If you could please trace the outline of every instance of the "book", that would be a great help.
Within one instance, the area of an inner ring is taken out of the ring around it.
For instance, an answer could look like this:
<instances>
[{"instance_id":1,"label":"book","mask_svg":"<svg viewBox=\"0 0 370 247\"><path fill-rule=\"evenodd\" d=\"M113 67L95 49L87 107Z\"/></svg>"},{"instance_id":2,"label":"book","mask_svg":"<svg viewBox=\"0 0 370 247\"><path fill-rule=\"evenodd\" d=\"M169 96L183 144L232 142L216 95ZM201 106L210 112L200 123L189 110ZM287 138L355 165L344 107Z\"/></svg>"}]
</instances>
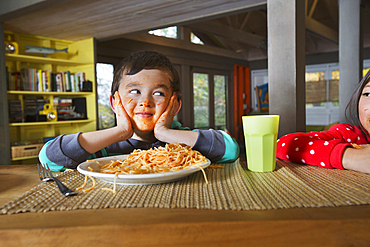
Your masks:
<instances>
[{"instance_id":1,"label":"book","mask_svg":"<svg viewBox=\"0 0 370 247\"><path fill-rule=\"evenodd\" d=\"M56 77L56 73L50 73L51 85L51 91L56 92L57 92Z\"/></svg>"},{"instance_id":2,"label":"book","mask_svg":"<svg viewBox=\"0 0 370 247\"><path fill-rule=\"evenodd\" d=\"M33 122L37 121L37 99L36 97L28 96L26 97L24 97L23 101L24 107L23 105L25 122Z\"/></svg>"},{"instance_id":3,"label":"book","mask_svg":"<svg viewBox=\"0 0 370 247\"><path fill-rule=\"evenodd\" d=\"M50 74L51 74L49 70L45 70L47 71L42 71L43 77L42 75L43 83L43 91L46 92L50 92L51 90Z\"/></svg>"},{"instance_id":4,"label":"book","mask_svg":"<svg viewBox=\"0 0 370 247\"><path fill-rule=\"evenodd\" d=\"M22 69L20 72L20 86L18 90L31 91L43 91L42 84L42 78L40 78L40 75L41 71L38 71L40 70L29 68L31 69L26 68L28 69Z\"/></svg>"},{"instance_id":5,"label":"book","mask_svg":"<svg viewBox=\"0 0 370 247\"><path fill-rule=\"evenodd\" d=\"M7 90L14 90L14 85L11 85L10 82L11 82L10 79L10 73L7 66L6 67L6 78L7 86Z\"/></svg>"},{"instance_id":6,"label":"book","mask_svg":"<svg viewBox=\"0 0 370 247\"><path fill-rule=\"evenodd\" d=\"M64 92L64 86L63 73L61 72L57 73L56 74L56 80L57 92Z\"/></svg>"},{"instance_id":7,"label":"book","mask_svg":"<svg viewBox=\"0 0 370 247\"><path fill-rule=\"evenodd\" d=\"M76 92L80 92L81 90L80 91L80 86L79 77L77 73L74 74L74 79Z\"/></svg>"},{"instance_id":8,"label":"book","mask_svg":"<svg viewBox=\"0 0 370 247\"><path fill-rule=\"evenodd\" d=\"M48 99L38 98L36 100L37 114L39 114L39 110L40 111L44 110L44 105L48 103Z\"/></svg>"},{"instance_id":9,"label":"book","mask_svg":"<svg viewBox=\"0 0 370 247\"><path fill-rule=\"evenodd\" d=\"M25 69L22 69L20 74L21 90L27 91L29 90L28 86L29 85L25 82L28 81L28 74Z\"/></svg>"},{"instance_id":10,"label":"book","mask_svg":"<svg viewBox=\"0 0 370 247\"><path fill-rule=\"evenodd\" d=\"M77 72L76 74L78 82L77 83L80 91L84 91L82 90L83 88L83 83L85 80L85 73L83 72Z\"/></svg>"},{"instance_id":11,"label":"book","mask_svg":"<svg viewBox=\"0 0 370 247\"><path fill-rule=\"evenodd\" d=\"M23 113L22 109L21 100L9 100L9 106L8 104L9 110L9 122L13 123L22 122L23 122Z\"/></svg>"},{"instance_id":12,"label":"book","mask_svg":"<svg viewBox=\"0 0 370 247\"><path fill-rule=\"evenodd\" d=\"M70 79L70 71L65 71L64 73L63 71L64 77L65 91L68 92L72 92L72 87Z\"/></svg>"},{"instance_id":13,"label":"book","mask_svg":"<svg viewBox=\"0 0 370 247\"><path fill-rule=\"evenodd\" d=\"M83 72L71 73L70 71L66 71L54 73L49 70L45 70L29 68L24 68L17 72L7 72L7 86L8 90L28 91L49 92L79 92L83 91L83 83L85 80L85 73Z\"/></svg>"},{"instance_id":14,"label":"book","mask_svg":"<svg viewBox=\"0 0 370 247\"><path fill-rule=\"evenodd\" d=\"M76 92L75 82L74 79L74 75L72 74L70 74L71 91L73 92Z\"/></svg>"},{"instance_id":15,"label":"book","mask_svg":"<svg viewBox=\"0 0 370 247\"><path fill-rule=\"evenodd\" d=\"M51 89L51 71L49 70L46 71L47 84L48 92L49 92L53 91Z\"/></svg>"},{"instance_id":16,"label":"book","mask_svg":"<svg viewBox=\"0 0 370 247\"><path fill-rule=\"evenodd\" d=\"M68 120L71 119L71 115L73 112L73 104L72 99L58 99L57 107L57 111L58 121Z\"/></svg>"},{"instance_id":17,"label":"book","mask_svg":"<svg viewBox=\"0 0 370 247\"><path fill-rule=\"evenodd\" d=\"M21 73L19 72L12 72L10 77L11 83L13 90L18 90L16 91L23 90L21 80Z\"/></svg>"},{"instance_id":18,"label":"book","mask_svg":"<svg viewBox=\"0 0 370 247\"><path fill-rule=\"evenodd\" d=\"M8 86L8 90L17 90L16 79L16 73L9 73Z\"/></svg>"},{"instance_id":19,"label":"book","mask_svg":"<svg viewBox=\"0 0 370 247\"><path fill-rule=\"evenodd\" d=\"M37 82L38 86L37 84L38 91L42 91L42 85L43 87L42 82L42 70L38 70L37 73Z\"/></svg>"}]
</instances>

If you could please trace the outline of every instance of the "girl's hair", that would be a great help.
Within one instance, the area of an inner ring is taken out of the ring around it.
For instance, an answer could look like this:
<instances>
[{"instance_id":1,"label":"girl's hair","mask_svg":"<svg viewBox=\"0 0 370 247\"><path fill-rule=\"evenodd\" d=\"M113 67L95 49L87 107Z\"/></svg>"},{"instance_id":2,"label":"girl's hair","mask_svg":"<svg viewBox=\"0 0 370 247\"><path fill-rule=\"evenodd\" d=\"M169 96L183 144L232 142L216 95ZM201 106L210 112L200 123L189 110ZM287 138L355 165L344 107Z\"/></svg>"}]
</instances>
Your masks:
<instances>
[{"instance_id":1,"label":"girl's hair","mask_svg":"<svg viewBox=\"0 0 370 247\"><path fill-rule=\"evenodd\" d=\"M364 128L361 123L359 117L359 111L358 107L360 98L362 94L363 89L369 81L370 79L370 70L369 70L366 75L362 78L354 92L349 102L346 107L345 112L345 116L348 121L353 124L361 127L361 130L364 135L370 137L368 133Z\"/></svg>"},{"instance_id":2,"label":"girl's hair","mask_svg":"<svg viewBox=\"0 0 370 247\"><path fill-rule=\"evenodd\" d=\"M180 82L179 76L177 71L173 65L167 57L157 52L153 51L139 51L132 54L128 58L123 59L115 71L112 85L111 90L111 95L114 97L115 92L118 90L123 75L134 75L145 69L157 69L168 73L170 77L170 81L173 91L177 93L179 101L181 99Z\"/></svg>"}]
</instances>

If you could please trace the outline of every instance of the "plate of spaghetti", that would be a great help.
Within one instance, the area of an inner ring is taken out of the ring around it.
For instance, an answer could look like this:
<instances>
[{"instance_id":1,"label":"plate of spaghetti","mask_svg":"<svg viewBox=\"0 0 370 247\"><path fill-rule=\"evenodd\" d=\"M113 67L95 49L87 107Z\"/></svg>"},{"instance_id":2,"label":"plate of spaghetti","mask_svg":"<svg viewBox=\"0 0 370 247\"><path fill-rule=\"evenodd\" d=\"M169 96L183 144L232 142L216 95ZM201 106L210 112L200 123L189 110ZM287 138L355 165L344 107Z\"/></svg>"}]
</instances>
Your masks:
<instances>
[{"instance_id":1,"label":"plate of spaghetti","mask_svg":"<svg viewBox=\"0 0 370 247\"><path fill-rule=\"evenodd\" d=\"M131 154L106 157L92 160L88 160L80 164L76 169L82 174L96 178L109 183L119 184L138 185L165 183L179 180L196 172L202 171L204 175L204 169L212 163L208 159L199 152L194 150L189 146L183 144L173 143L162 147L158 147L147 150L136 149Z\"/></svg>"}]
</instances>

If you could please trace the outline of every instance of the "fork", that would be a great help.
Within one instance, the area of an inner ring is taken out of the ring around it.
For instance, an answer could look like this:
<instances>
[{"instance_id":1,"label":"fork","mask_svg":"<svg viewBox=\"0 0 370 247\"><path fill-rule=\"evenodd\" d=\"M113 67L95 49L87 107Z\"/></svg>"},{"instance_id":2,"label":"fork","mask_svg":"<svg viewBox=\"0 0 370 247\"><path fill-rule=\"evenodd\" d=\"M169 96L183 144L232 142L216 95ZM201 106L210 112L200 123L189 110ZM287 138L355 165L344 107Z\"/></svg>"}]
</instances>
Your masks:
<instances>
[{"instance_id":1,"label":"fork","mask_svg":"<svg viewBox=\"0 0 370 247\"><path fill-rule=\"evenodd\" d=\"M77 194L78 193L72 190L67 187L55 177L54 177L49 168L47 164L46 163L44 164L46 165L37 163L38 173L39 171L39 177L41 181L55 181L61 193L66 196L72 196Z\"/></svg>"}]
</instances>

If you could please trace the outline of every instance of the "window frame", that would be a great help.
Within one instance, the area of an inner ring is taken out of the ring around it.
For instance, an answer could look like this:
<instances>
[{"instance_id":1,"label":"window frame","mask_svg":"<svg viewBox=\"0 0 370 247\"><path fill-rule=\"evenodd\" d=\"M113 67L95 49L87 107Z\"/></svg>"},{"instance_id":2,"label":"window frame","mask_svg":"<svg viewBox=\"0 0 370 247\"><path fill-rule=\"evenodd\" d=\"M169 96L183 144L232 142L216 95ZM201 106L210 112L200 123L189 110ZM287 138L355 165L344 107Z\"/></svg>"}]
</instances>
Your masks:
<instances>
[{"instance_id":1,"label":"window frame","mask_svg":"<svg viewBox=\"0 0 370 247\"><path fill-rule=\"evenodd\" d=\"M95 66L96 72L96 95L97 115L97 124L96 128L97 130L101 130L109 128L116 126L116 117L113 111L112 109L114 124L113 126L103 127L105 126L100 126L101 120L99 104L99 84L98 69L98 65L101 64L105 64L110 65L113 67L112 80L113 81L115 66L115 64L107 62L96 62ZM108 101L105 105L109 105L110 108L109 98ZM112 81L111 84L110 83L109 88L111 87ZM110 92L109 90L109 94L110 96Z\"/></svg>"},{"instance_id":2,"label":"window frame","mask_svg":"<svg viewBox=\"0 0 370 247\"><path fill-rule=\"evenodd\" d=\"M231 100L230 89L230 72L226 70L217 70L195 67L193 67L190 71L191 85L192 103L191 110L194 117L194 92L193 94L194 87L194 83L193 79L194 77L194 73L208 74L209 80L208 79L209 97L208 101L209 111L209 123L207 127L203 127L199 128L195 127L195 117L192 118L192 128L203 129L216 129L215 121L214 88L215 84L214 83L214 76L216 75L225 76L225 93L226 101L225 105L226 109L226 128L229 128L231 122L231 118L232 114L228 109L232 109L231 104L232 104Z\"/></svg>"}]
</instances>

